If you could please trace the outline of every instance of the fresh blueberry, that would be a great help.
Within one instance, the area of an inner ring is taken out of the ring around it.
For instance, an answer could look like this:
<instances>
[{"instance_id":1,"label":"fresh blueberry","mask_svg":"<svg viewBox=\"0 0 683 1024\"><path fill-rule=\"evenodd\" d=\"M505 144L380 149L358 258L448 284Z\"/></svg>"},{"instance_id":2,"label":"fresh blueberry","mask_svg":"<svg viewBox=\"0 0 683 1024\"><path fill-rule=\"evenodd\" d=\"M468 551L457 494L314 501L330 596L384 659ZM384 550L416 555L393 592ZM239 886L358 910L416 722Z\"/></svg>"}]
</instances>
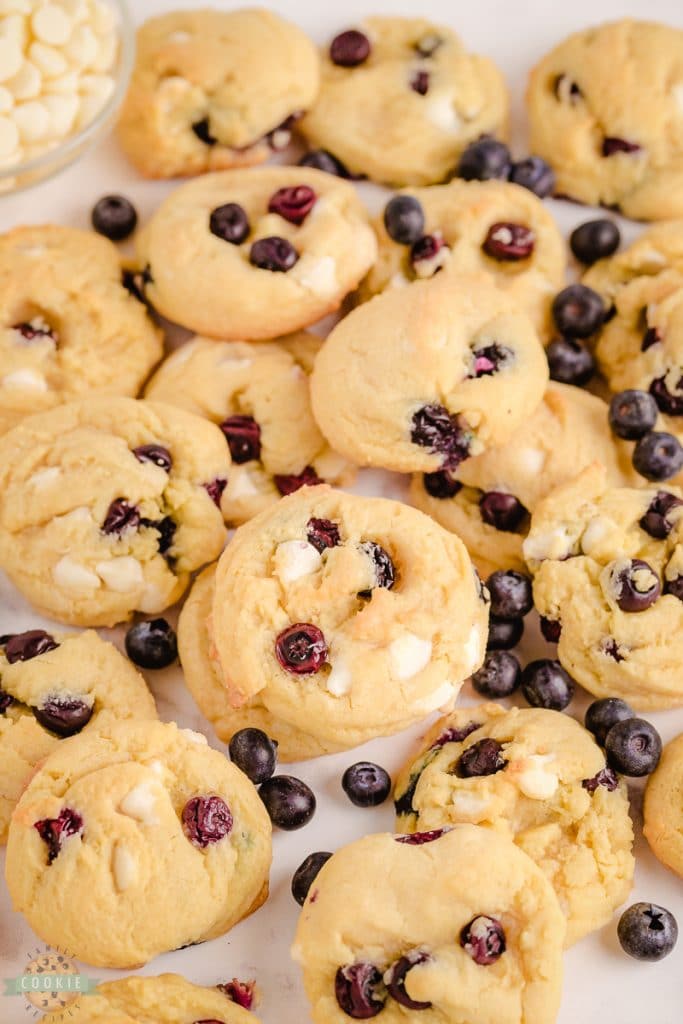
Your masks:
<instances>
[{"instance_id":1,"label":"fresh blueberry","mask_svg":"<svg viewBox=\"0 0 683 1024\"><path fill-rule=\"evenodd\" d=\"M573 230L569 240L571 250L577 260L585 265L590 265L600 259L609 257L618 249L620 242L620 232L616 223L610 219L601 218L585 222Z\"/></svg>"},{"instance_id":2,"label":"fresh blueberry","mask_svg":"<svg viewBox=\"0 0 683 1024\"><path fill-rule=\"evenodd\" d=\"M319 628L309 623L296 623L280 632L275 642L275 651L277 659L282 668L294 674L312 674L318 672L328 658L328 648L323 634Z\"/></svg>"},{"instance_id":3,"label":"fresh blueberry","mask_svg":"<svg viewBox=\"0 0 683 1024\"><path fill-rule=\"evenodd\" d=\"M56 819L43 819L35 822L34 827L43 841L48 846L48 864L52 863L58 855L65 839L83 833L83 820L77 812L68 807L62 809Z\"/></svg>"},{"instance_id":4,"label":"fresh blueberry","mask_svg":"<svg viewBox=\"0 0 683 1024\"><path fill-rule=\"evenodd\" d=\"M309 185L300 185L296 186L288 186L278 189L271 197L268 204L268 211L279 215L292 224L301 225L312 210L316 202L317 198L315 191Z\"/></svg>"},{"instance_id":5,"label":"fresh blueberry","mask_svg":"<svg viewBox=\"0 0 683 1024\"><path fill-rule=\"evenodd\" d=\"M290 241L280 236L272 236L256 240L251 247L249 257L251 264L255 267L273 272L286 272L292 268L299 259L299 254Z\"/></svg>"},{"instance_id":6,"label":"fresh blueberry","mask_svg":"<svg viewBox=\"0 0 683 1024\"><path fill-rule=\"evenodd\" d=\"M526 259L532 254L535 244L535 235L532 229L524 225L511 222L497 222L490 227L482 245L483 251L489 256L497 261L512 262Z\"/></svg>"},{"instance_id":7,"label":"fresh blueberry","mask_svg":"<svg viewBox=\"0 0 683 1024\"><path fill-rule=\"evenodd\" d=\"M209 220L209 229L211 233L220 239L235 245L241 244L248 236L250 227L247 215L243 208L238 203L227 203L216 208L211 212Z\"/></svg>"},{"instance_id":8,"label":"fresh blueberry","mask_svg":"<svg viewBox=\"0 0 683 1024\"><path fill-rule=\"evenodd\" d=\"M293 493L304 486L315 486L323 482L311 465L305 467L301 474L296 475L292 474L288 475L274 474L273 480L277 488L281 495L285 496Z\"/></svg>"},{"instance_id":9,"label":"fresh blueberry","mask_svg":"<svg viewBox=\"0 0 683 1024\"><path fill-rule=\"evenodd\" d=\"M134 206L128 199L120 195L108 195L98 200L91 213L91 222L95 231L113 241L120 241L130 236L136 228L138 217Z\"/></svg>"},{"instance_id":10,"label":"fresh blueberry","mask_svg":"<svg viewBox=\"0 0 683 1024\"><path fill-rule=\"evenodd\" d=\"M312 884L323 866L333 855L329 852L315 852L308 855L296 870L292 878L291 891L295 900L299 905L303 906Z\"/></svg>"},{"instance_id":11,"label":"fresh blueberry","mask_svg":"<svg viewBox=\"0 0 683 1024\"><path fill-rule=\"evenodd\" d=\"M358 962L338 968L335 977L334 987L336 1000L340 1008L346 1015L355 1019L368 1019L377 1015L384 1007L387 997L386 989L381 971L370 962Z\"/></svg>"},{"instance_id":12,"label":"fresh blueberry","mask_svg":"<svg viewBox=\"0 0 683 1024\"><path fill-rule=\"evenodd\" d=\"M621 915L617 929L618 939L624 951L633 958L645 961L658 961L670 954L676 945L678 934L678 927L674 914L662 907L651 903L637 902L630 907Z\"/></svg>"},{"instance_id":13,"label":"fresh blueberry","mask_svg":"<svg viewBox=\"0 0 683 1024\"><path fill-rule=\"evenodd\" d=\"M498 570L491 574L486 581L486 586L489 592L491 601L491 614L500 619L513 619L522 618L530 612L533 607L532 586L530 577L513 570L506 571Z\"/></svg>"},{"instance_id":14,"label":"fresh blueberry","mask_svg":"<svg viewBox=\"0 0 683 1024\"><path fill-rule=\"evenodd\" d=\"M552 643L558 643L561 635L561 624L558 620L553 620L541 615L539 619L540 630L542 635L547 642Z\"/></svg>"},{"instance_id":15,"label":"fresh blueberry","mask_svg":"<svg viewBox=\"0 0 683 1024\"><path fill-rule=\"evenodd\" d=\"M370 55L372 47L369 39L365 34L357 30L351 29L338 34L332 41L329 52L331 61L338 66L349 68L358 66L366 61Z\"/></svg>"},{"instance_id":16,"label":"fresh blueberry","mask_svg":"<svg viewBox=\"0 0 683 1024\"><path fill-rule=\"evenodd\" d=\"M35 629L7 636L4 646L6 659L11 664L21 661L27 661L59 647L58 643L50 634L43 630Z\"/></svg>"},{"instance_id":17,"label":"fresh blueberry","mask_svg":"<svg viewBox=\"0 0 683 1024\"><path fill-rule=\"evenodd\" d=\"M508 147L502 142L490 137L483 137L468 145L461 155L456 170L456 175L466 180L475 180L508 179L512 165Z\"/></svg>"},{"instance_id":18,"label":"fresh blueberry","mask_svg":"<svg viewBox=\"0 0 683 1024\"><path fill-rule=\"evenodd\" d=\"M521 679L521 671L518 659L512 654L505 650L495 650L488 653L482 666L472 677L472 684L477 693L488 698L496 700L509 696L519 687Z\"/></svg>"},{"instance_id":19,"label":"fresh blueberry","mask_svg":"<svg viewBox=\"0 0 683 1024\"><path fill-rule=\"evenodd\" d=\"M604 746L607 734L616 723L635 717L635 713L627 702L618 698L603 698L591 703L586 712L584 722L586 729L592 732L600 746Z\"/></svg>"},{"instance_id":20,"label":"fresh blueberry","mask_svg":"<svg viewBox=\"0 0 683 1024\"><path fill-rule=\"evenodd\" d=\"M509 180L514 183L528 189L541 198L545 198L554 192L556 181L554 171L546 161L537 156L530 156L523 160L513 163L510 173Z\"/></svg>"},{"instance_id":21,"label":"fresh blueberry","mask_svg":"<svg viewBox=\"0 0 683 1024\"><path fill-rule=\"evenodd\" d=\"M413 968L432 960L432 956L424 950L416 949L407 953L392 964L385 975L385 979L389 995L400 1005L409 1010L417 1011L430 1009L433 1004L429 1001L420 1001L412 999L405 990L405 981L408 974Z\"/></svg>"},{"instance_id":22,"label":"fresh blueberry","mask_svg":"<svg viewBox=\"0 0 683 1024\"><path fill-rule=\"evenodd\" d=\"M463 751L452 770L454 774L461 778L479 777L495 774L505 769L507 763L502 756L502 745L493 738L484 738L472 744Z\"/></svg>"},{"instance_id":23,"label":"fresh blueberry","mask_svg":"<svg viewBox=\"0 0 683 1024\"><path fill-rule=\"evenodd\" d=\"M494 615L489 618L489 629L487 643L487 651L509 650L517 646L520 641L524 631L524 624L522 619L509 620L505 619L497 619Z\"/></svg>"},{"instance_id":24,"label":"fresh blueberry","mask_svg":"<svg viewBox=\"0 0 683 1024\"><path fill-rule=\"evenodd\" d=\"M650 394L642 390L630 389L620 392L612 397L609 408L609 423L612 430L618 437L627 440L638 440L654 428L658 414L657 404Z\"/></svg>"},{"instance_id":25,"label":"fresh blueberry","mask_svg":"<svg viewBox=\"0 0 683 1024\"><path fill-rule=\"evenodd\" d=\"M419 201L410 195L395 195L387 204L384 211L384 224L389 237L396 242L403 245L412 245L423 236L425 223L424 211Z\"/></svg>"},{"instance_id":26,"label":"fresh blueberry","mask_svg":"<svg viewBox=\"0 0 683 1024\"><path fill-rule=\"evenodd\" d=\"M529 513L519 500L513 495L498 491L484 492L479 502L480 513L483 521L499 531L516 533L522 532L528 520Z\"/></svg>"},{"instance_id":27,"label":"fresh blueberry","mask_svg":"<svg viewBox=\"0 0 683 1024\"><path fill-rule=\"evenodd\" d=\"M312 790L300 779L287 775L278 775L270 778L259 787L259 794L273 824L283 830L296 830L306 825L314 814L316 807L316 799Z\"/></svg>"},{"instance_id":28,"label":"fresh blueberry","mask_svg":"<svg viewBox=\"0 0 683 1024\"><path fill-rule=\"evenodd\" d=\"M128 629L125 639L125 646L127 655L134 663L143 668L150 669L160 669L165 668L172 664L177 658L177 641L175 631L163 617L151 620L140 622Z\"/></svg>"},{"instance_id":29,"label":"fresh blueberry","mask_svg":"<svg viewBox=\"0 0 683 1024\"><path fill-rule=\"evenodd\" d=\"M661 594L661 585L659 577L648 563L640 559L633 559L624 564L620 561L614 564L610 576L610 582L617 604L622 611L632 613L642 612L654 604Z\"/></svg>"},{"instance_id":30,"label":"fresh blueberry","mask_svg":"<svg viewBox=\"0 0 683 1024\"><path fill-rule=\"evenodd\" d=\"M645 513L639 521L639 526L653 538L661 540L667 538L681 514L674 515L675 510L683 506L683 500L666 491L658 491L650 503Z\"/></svg>"},{"instance_id":31,"label":"fresh blueberry","mask_svg":"<svg viewBox=\"0 0 683 1024\"><path fill-rule=\"evenodd\" d=\"M479 915L474 918L461 930L460 939L460 944L463 948L477 964L486 966L496 962L506 950L506 943L505 934L500 922L494 918L484 915Z\"/></svg>"},{"instance_id":32,"label":"fresh blueberry","mask_svg":"<svg viewBox=\"0 0 683 1024\"><path fill-rule=\"evenodd\" d=\"M454 469L469 456L471 441L471 433L463 427L458 416L452 416L444 406L433 404L420 407L413 415L410 438L413 443L442 456L442 466L446 469Z\"/></svg>"},{"instance_id":33,"label":"fresh blueberry","mask_svg":"<svg viewBox=\"0 0 683 1024\"><path fill-rule=\"evenodd\" d=\"M46 699L42 705L33 708L34 718L45 728L55 733L61 737L71 736L81 731L90 720L94 710L93 706L78 698L63 696L56 696Z\"/></svg>"},{"instance_id":34,"label":"fresh blueberry","mask_svg":"<svg viewBox=\"0 0 683 1024\"><path fill-rule=\"evenodd\" d=\"M666 432L652 431L640 439L635 446L632 457L634 467L638 473L650 481L659 482L669 479L677 474L683 467L683 448L675 436Z\"/></svg>"},{"instance_id":35,"label":"fresh blueberry","mask_svg":"<svg viewBox=\"0 0 683 1024\"><path fill-rule=\"evenodd\" d=\"M349 767L343 774L341 786L351 802L358 807L376 807L385 801L391 791L391 780L389 774L380 766L371 762L360 761Z\"/></svg>"},{"instance_id":36,"label":"fresh blueberry","mask_svg":"<svg viewBox=\"0 0 683 1024\"><path fill-rule=\"evenodd\" d=\"M338 546L341 542L340 533L338 525L330 520L312 517L308 520L306 532L307 540L321 555L324 550Z\"/></svg>"},{"instance_id":37,"label":"fresh blueberry","mask_svg":"<svg viewBox=\"0 0 683 1024\"><path fill-rule=\"evenodd\" d=\"M606 311L602 298L597 292L582 284L572 284L561 291L555 298L552 305L552 313L554 321L560 333L572 338L585 338L596 332L603 323Z\"/></svg>"},{"instance_id":38,"label":"fresh blueberry","mask_svg":"<svg viewBox=\"0 0 683 1024\"><path fill-rule=\"evenodd\" d=\"M525 667L522 673L521 686L524 697L531 706L560 711L567 707L571 701L574 691L574 682L557 660L547 659L540 659L531 662Z\"/></svg>"},{"instance_id":39,"label":"fresh blueberry","mask_svg":"<svg viewBox=\"0 0 683 1024\"><path fill-rule=\"evenodd\" d=\"M221 429L227 440L232 461L237 464L241 464L251 461L260 459L261 451L261 427L252 416L244 415L234 415L225 419L220 425Z\"/></svg>"},{"instance_id":40,"label":"fresh blueberry","mask_svg":"<svg viewBox=\"0 0 683 1024\"><path fill-rule=\"evenodd\" d=\"M548 346L546 350L550 379L565 384L583 387L592 379L596 371L596 364L593 356L584 344L572 338L559 338L552 341Z\"/></svg>"},{"instance_id":41,"label":"fresh blueberry","mask_svg":"<svg viewBox=\"0 0 683 1024\"><path fill-rule=\"evenodd\" d=\"M229 754L231 759L242 772L256 785L263 783L272 776L275 770L277 755L277 742L268 737L266 733L257 728L244 728L234 734L229 743Z\"/></svg>"},{"instance_id":42,"label":"fresh blueberry","mask_svg":"<svg viewBox=\"0 0 683 1024\"><path fill-rule=\"evenodd\" d=\"M444 500L455 496L462 489L462 484L453 477L452 473L446 470L423 474L423 484L426 492L431 496L440 500Z\"/></svg>"},{"instance_id":43,"label":"fresh blueberry","mask_svg":"<svg viewBox=\"0 0 683 1024\"><path fill-rule=\"evenodd\" d=\"M234 823L232 814L226 802L217 795L192 797L185 805L181 815L183 831L193 845L203 849L222 840L230 834Z\"/></svg>"},{"instance_id":44,"label":"fresh blueberry","mask_svg":"<svg viewBox=\"0 0 683 1024\"><path fill-rule=\"evenodd\" d=\"M327 150L323 149L308 151L298 162L299 166L309 167L343 178L349 178L349 173L343 163Z\"/></svg>"},{"instance_id":45,"label":"fresh blueberry","mask_svg":"<svg viewBox=\"0 0 683 1024\"><path fill-rule=\"evenodd\" d=\"M654 771L660 759L662 748L662 742L658 732L649 722L635 716L616 722L608 732L605 738L605 749L611 766L622 774L634 777L640 777L648 775Z\"/></svg>"},{"instance_id":46,"label":"fresh blueberry","mask_svg":"<svg viewBox=\"0 0 683 1024\"><path fill-rule=\"evenodd\" d=\"M158 444L144 444L133 449L133 454L140 463L150 462L169 473L172 467L172 457L168 449Z\"/></svg>"}]
</instances>

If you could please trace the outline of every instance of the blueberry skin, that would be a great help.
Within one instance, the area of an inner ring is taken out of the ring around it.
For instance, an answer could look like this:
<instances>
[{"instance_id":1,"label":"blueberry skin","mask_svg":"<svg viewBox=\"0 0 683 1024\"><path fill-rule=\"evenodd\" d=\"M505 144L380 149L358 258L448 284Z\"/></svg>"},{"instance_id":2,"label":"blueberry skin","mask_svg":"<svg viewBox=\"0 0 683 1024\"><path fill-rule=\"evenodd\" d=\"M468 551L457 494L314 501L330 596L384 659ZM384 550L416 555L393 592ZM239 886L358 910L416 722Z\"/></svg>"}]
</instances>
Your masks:
<instances>
[{"instance_id":1,"label":"blueberry skin","mask_svg":"<svg viewBox=\"0 0 683 1024\"><path fill-rule=\"evenodd\" d=\"M554 192L556 181L554 171L546 161L537 156L530 156L521 161L513 163L509 177L510 181L531 191L540 198L545 198Z\"/></svg>"},{"instance_id":2,"label":"blueberry skin","mask_svg":"<svg viewBox=\"0 0 683 1024\"><path fill-rule=\"evenodd\" d=\"M310 821L316 811L316 799L312 790L300 779L287 775L278 775L270 778L259 787L259 794L273 824L280 829L288 831L299 829Z\"/></svg>"},{"instance_id":3,"label":"blueberry skin","mask_svg":"<svg viewBox=\"0 0 683 1024\"><path fill-rule=\"evenodd\" d=\"M485 582L491 598L491 614L498 618L508 620L522 618L530 612L533 607L531 578L519 572L511 571L494 571Z\"/></svg>"},{"instance_id":4,"label":"blueberry skin","mask_svg":"<svg viewBox=\"0 0 683 1024\"><path fill-rule=\"evenodd\" d=\"M475 691L483 696L494 700L509 696L519 687L521 680L521 669L518 659L512 654L504 650L494 650L487 655L481 668L473 674L471 682Z\"/></svg>"},{"instance_id":5,"label":"blueberry skin","mask_svg":"<svg viewBox=\"0 0 683 1024\"><path fill-rule=\"evenodd\" d=\"M592 732L600 746L604 746L607 734L614 725L621 721L635 717L635 713L627 702L618 698L605 698L594 701L587 709L584 722L586 729Z\"/></svg>"},{"instance_id":6,"label":"blueberry skin","mask_svg":"<svg viewBox=\"0 0 683 1024\"><path fill-rule=\"evenodd\" d=\"M522 672L521 686L524 697L531 706L560 711L567 707L571 701L574 691L574 682L558 661L550 659L540 659L529 663Z\"/></svg>"},{"instance_id":7,"label":"blueberry skin","mask_svg":"<svg viewBox=\"0 0 683 1024\"><path fill-rule=\"evenodd\" d=\"M596 371L596 366L594 358L590 351L580 342L573 338L560 338L552 341L546 351L550 379L565 384L581 387L585 386L593 377Z\"/></svg>"},{"instance_id":8,"label":"blueberry skin","mask_svg":"<svg viewBox=\"0 0 683 1024\"><path fill-rule=\"evenodd\" d=\"M277 742L270 739L265 732L256 728L245 728L235 733L229 743L229 754L232 761L255 785L259 785L272 777L275 770L277 755Z\"/></svg>"},{"instance_id":9,"label":"blueberry skin","mask_svg":"<svg viewBox=\"0 0 683 1024\"><path fill-rule=\"evenodd\" d=\"M651 774L658 765L662 750L662 742L658 732L649 722L633 716L618 722L608 731L605 740L605 748L610 765L617 771L630 777L641 777Z\"/></svg>"},{"instance_id":10,"label":"blueberry skin","mask_svg":"<svg viewBox=\"0 0 683 1024\"><path fill-rule=\"evenodd\" d=\"M351 802L358 807L371 807L378 806L386 800L391 790L391 780L389 774L379 765L369 762L362 761L350 766L343 774L341 786Z\"/></svg>"},{"instance_id":11,"label":"blueberry skin","mask_svg":"<svg viewBox=\"0 0 683 1024\"><path fill-rule=\"evenodd\" d=\"M554 321L560 333L571 338L586 338L598 330L604 321L606 311L602 298L597 292L582 284L572 284L562 290L555 298L552 305L552 313Z\"/></svg>"},{"instance_id":12,"label":"blueberry skin","mask_svg":"<svg viewBox=\"0 0 683 1024\"><path fill-rule=\"evenodd\" d=\"M489 631L487 643L487 651L508 650L515 647L521 639L524 629L523 619L503 620L491 616L489 622Z\"/></svg>"},{"instance_id":13,"label":"blueberry skin","mask_svg":"<svg viewBox=\"0 0 683 1024\"><path fill-rule=\"evenodd\" d=\"M94 206L91 213L91 222L95 231L113 241L121 241L130 236L136 228L138 216L134 206L126 197L119 195L109 195L101 198Z\"/></svg>"},{"instance_id":14,"label":"blueberry skin","mask_svg":"<svg viewBox=\"0 0 683 1024\"><path fill-rule=\"evenodd\" d=\"M586 222L574 229L570 236L569 242L571 250L576 259L585 265L590 265L600 259L609 257L618 249L620 242L620 232L616 223L606 218L600 218Z\"/></svg>"},{"instance_id":15,"label":"blueberry skin","mask_svg":"<svg viewBox=\"0 0 683 1024\"><path fill-rule=\"evenodd\" d=\"M125 639L125 647L128 657L138 666L148 669L162 669L168 667L176 660L178 655L176 633L167 621L163 617L138 623L127 631Z\"/></svg>"},{"instance_id":16,"label":"blueberry skin","mask_svg":"<svg viewBox=\"0 0 683 1024\"><path fill-rule=\"evenodd\" d=\"M345 166L335 156L325 149L319 149L310 151L303 155L298 162L298 166L302 166L314 168L341 178L349 178L349 173Z\"/></svg>"},{"instance_id":17,"label":"blueberry skin","mask_svg":"<svg viewBox=\"0 0 683 1024\"><path fill-rule=\"evenodd\" d=\"M456 176L468 180L477 180L508 179L511 169L511 161L509 149L504 143L490 137L483 137L467 146L461 155L456 170Z\"/></svg>"},{"instance_id":18,"label":"blueberry skin","mask_svg":"<svg viewBox=\"0 0 683 1024\"><path fill-rule=\"evenodd\" d=\"M309 854L299 866L292 877L291 886L292 896L299 905L303 905L313 882L324 865L331 857L333 853L320 851Z\"/></svg>"},{"instance_id":19,"label":"blueberry skin","mask_svg":"<svg viewBox=\"0 0 683 1024\"><path fill-rule=\"evenodd\" d=\"M422 207L418 200L408 195L396 195L387 204L384 211L384 224L388 234L395 242L405 245L411 245L424 235L425 218Z\"/></svg>"},{"instance_id":20,"label":"blueberry skin","mask_svg":"<svg viewBox=\"0 0 683 1024\"><path fill-rule=\"evenodd\" d=\"M630 907L621 915L617 930L618 938L623 950L635 959L652 962L660 960L669 955L675 947L678 936L678 927L674 915L666 909L655 904L639 902Z\"/></svg>"},{"instance_id":21,"label":"blueberry skin","mask_svg":"<svg viewBox=\"0 0 683 1024\"><path fill-rule=\"evenodd\" d=\"M629 389L612 396L609 407L609 424L612 431L617 436L626 440L639 440L654 428L658 414L658 409L655 399L647 392L635 389Z\"/></svg>"},{"instance_id":22,"label":"blueberry skin","mask_svg":"<svg viewBox=\"0 0 683 1024\"><path fill-rule=\"evenodd\" d=\"M648 480L656 482L664 481L676 475L683 466L683 449L676 437L669 433L658 431L652 431L641 438L635 446L632 458L633 465L637 472Z\"/></svg>"}]
</instances>

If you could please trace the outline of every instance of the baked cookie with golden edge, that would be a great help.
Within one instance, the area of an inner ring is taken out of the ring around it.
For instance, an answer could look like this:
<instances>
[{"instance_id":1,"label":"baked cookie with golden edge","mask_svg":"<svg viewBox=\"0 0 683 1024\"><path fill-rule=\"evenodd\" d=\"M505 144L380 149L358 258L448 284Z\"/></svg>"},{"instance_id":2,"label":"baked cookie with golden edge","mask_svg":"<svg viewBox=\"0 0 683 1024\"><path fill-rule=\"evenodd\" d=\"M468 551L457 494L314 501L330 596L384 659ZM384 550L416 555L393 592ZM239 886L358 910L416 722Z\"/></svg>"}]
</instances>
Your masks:
<instances>
[{"instance_id":1,"label":"baked cookie with golden edge","mask_svg":"<svg viewBox=\"0 0 683 1024\"><path fill-rule=\"evenodd\" d=\"M459 156L469 143L485 134L507 135L509 95L502 75L490 59L469 53L452 30L420 18L370 17L335 37L322 55L322 80L318 99L300 125L311 145L331 151L351 173L392 185L426 185L444 180L455 168Z\"/></svg>"},{"instance_id":2,"label":"baked cookie with golden edge","mask_svg":"<svg viewBox=\"0 0 683 1024\"><path fill-rule=\"evenodd\" d=\"M610 257L597 261L583 274L582 281L602 296L611 316L619 313L622 291L626 300L626 311L631 304L626 298L631 287L640 288L643 284L642 278L653 279L666 272L675 271L683 277L683 220L675 220L649 226L633 242Z\"/></svg>"},{"instance_id":3,"label":"baked cookie with golden edge","mask_svg":"<svg viewBox=\"0 0 683 1024\"><path fill-rule=\"evenodd\" d=\"M129 618L136 610L153 615L177 601L188 585L190 573L218 557L227 535L218 506L230 469L230 454L221 431L208 421L166 404L103 396L77 401L28 418L0 438L0 565L31 603L53 619L77 625L112 626Z\"/></svg>"},{"instance_id":4,"label":"baked cookie with golden edge","mask_svg":"<svg viewBox=\"0 0 683 1024\"><path fill-rule=\"evenodd\" d=\"M338 308L345 296L356 287L376 258L376 240L363 205L350 183L312 168L283 166L213 173L185 184L169 195L137 237L137 258L143 270L145 296L161 314L198 333L226 340L267 340L305 327Z\"/></svg>"},{"instance_id":5,"label":"baked cookie with golden edge","mask_svg":"<svg viewBox=\"0 0 683 1024\"><path fill-rule=\"evenodd\" d=\"M525 570L522 544L529 528L529 515L543 497L597 459L605 466L610 484L616 486L640 483L630 464L631 446L614 438L609 428L607 404L583 389L550 381L540 406L504 443L464 462L453 472L447 470L414 475L410 491L412 503L462 539L482 576L486 578L495 570Z\"/></svg>"},{"instance_id":6,"label":"baked cookie with golden edge","mask_svg":"<svg viewBox=\"0 0 683 1024\"><path fill-rule=\"evenodd\" d=\"M549 339L552 328L550 309L553 297L563 287L566 262L566 246L554 219L540 200L529 190L508 182L454 180L447 184L402 192L418 201L424 214L424 233L411 245L399 244L388 235L382 214L373 222L379 245L378 259L361 285L360 298L366 298L384 289L404 287L411 282L430 278L435 274L450 275L455 288L462 273L483 271L491 276L497 288L508 293L529 316L543 339Z\"/></svg>"},{"instance_id":7,"label":"baked cookie with golden edge","mask_svg":"<svg viewBox=\"0 0 683 1024\"><path fill-rule=\"evenodd\" d=\"M505 441L540 404L548 379L548 367L542 346L528 317L483 273L459 275L456 285L447 274L403 289L386 291L355 309L333 329L318 354L310 382L314 416L331 446L356 464L382 467L402 472L452 470L468 458Z\"/></svg>"},{"instance_id":8,"label":"baked cookie with golden edge","mask_svg":"<svg viewBox=\"0 0 683 1024\"><path fill-rule=\"evenodd\" d=\"M13 808L40 762L59 745L60 739L77 734L90 734L112 722L156 719L155 704L143 678L129 661L93 631L71 634L34 629L0 637L0 843L6 841L6 833Z\"/></svg>"},{"instance_id":9,"label":"baked cookie with golden edge","mask_svg":"<svg viewBox=\"0 0 683 1024\"><path fill-rule=\"evenodd\" d=\"M349 748L377 736L394 734L437 708L451 708L463 681L483 662L488 616L487 598L461 541L415 510L397 501L354 496L320 485L302 488L240 527L218 562L211 615L209 653L225 690L225 729L229 728L228 704L242 710L233 730L246 725L247 705L263 706L272 717L276 740L279 719L296 732L284 745L297 749L299 731L305 734L299 756L311 756L311 736L324 747ZM195 670L183 647L182 656L190 674ZM190 685L196 690L203 685L199 680Z\"/></svg>"},{"instance_id":10,"label":"baked cookie with golden edge","mask_svg":"<svg viewBox=\"0 0 683 1024\"><path fill-rule=\"evenodd\" d=\"M644 802L644 834L654 854L661 862L683 878L683 733L664 746L658 766L648 780Z\"/></svg>"},{"instance_id":11,"label":"baked cookie with golden edge","mask_svg":"<svg viewBox=\"0 0 683 1024\"><path fill-rule=\"evenodd\" d=\"M615 488L608 485L604 468L598 464L585 469L576 479L561 485L536 506L522 551L534 576L533 597L539 614L559 625L558 658L569 674L595 697L622 697L640 711L663 709L683 705L683 681L678 667L683 656L683 492L674 487Z\"/></svg>"},{"instance_id":12,"label":"baked cookie with golden edge","mask_svg":"<svg viewBox=\"0 0 683 1024\"><path fill-rule=\"evenodd\" d=\"M159 368L146 387L145 398L179 406L218 424L225 435L233 465L220 503L226 522L236 524L242 523L284 495L305 484L324 482L346 485L353 479L353 467L329 448L313 417L310 401L309 378L321 340L303 331L271 343L224 342L196 337L169 356Z\"/></svg>"},{"instance_id":13,"label":"baked cookie with golden edge","mask_svg":"<svg viewBox=\"0 0 683 1024\"><path fill-rule=\"evenodd\" d=\"M558 193L592 205L617 206L626 216L641 220L660 220L683 215L683 31L669 25L626 19L589 28L571 35L543 57L530 76L527 92L531 150L547 160L555 169Z\"/></svg>"},{"instance_id":14,"label":"baked cookie with golden edge","mask_svg":"<svg viewBox=\"0 0 683 1024\"><path fill-rule=\"evenodd\" d=\"M319 873L301 911L291 955L301 966L314 1024L347 1024L349 1017L366 1018L381 1013L387 1024L409 1021L456 1021L468 1024L486 1020L507 1024L554 1024L560 1002L565 924L557 899L543 872L507 837L473 825L458 825L451 829L407 835L376 834L356 841L336 852Z\"/></svg>"},{"instance_id":15,"label":"baked cookie with golden edge","mask_svg":"<svg viewBox=\"0 0 683 1024\"><path fill-rule=\"evenodd\" d=\"M271 825L264 807L252 783L220 753L209 748L204 737L171 724L140 722L110 725L96 733L72 737L51 754L26 788L12 816L7 849L6 878L13 904L43 941L68 951L86 963L104 967L133 969L162 953L224 934L266 899L271 855ZM89 893L87 914L83 914L83 892Z\"/></svg>"},{"instance_id":16,"label":"baked cookie with golden edge","mask_svg":"<svg viewBox=\"0 0 683 1024\"><path fill-rule=\"evenodd\" d=\"M135 396L162 353L162 334L149 317L145 308L122 284L122 265L113 243L95 233L51 225L18 227L0 236L0 434L6 431L29 415L95 392Z\"/></svg>"},{"instance_id":17,"label":"baked cookie with golden edge","mask_svg":"<svg viewBox=\"0 0 683 1024\"><path fill-rule=\"evenodd\" d=\"M319 87L319 59L314 46L301 30L272 12L256 8L230 11L203 9L173 11L148 20L138 29L136 63L118 123L118 138L125 152L141 173L152 178L167 178L260 163L289 143L293 122L314 103Z\"/></svg>"},{"instance_id":18,"label":"baked cookie with golden edge","mask_svg":"<svg viewBox=\"0 0 683 1024\"><path fill-rule=\"evenodd\" d=\"M506 709L495 703L457 710L436 722L425 736L419 754L405 765L394 784L398 828L405 833L424 832L466 822L491 828L508 836L537 863L553 886L567 921L568 946L609 921L615 908L626 899L631 888L635 862L631 852L633 832L626 786L605 763L605 757L590 733L568 715L546 709Z\"/></svg>"}]
</instances>

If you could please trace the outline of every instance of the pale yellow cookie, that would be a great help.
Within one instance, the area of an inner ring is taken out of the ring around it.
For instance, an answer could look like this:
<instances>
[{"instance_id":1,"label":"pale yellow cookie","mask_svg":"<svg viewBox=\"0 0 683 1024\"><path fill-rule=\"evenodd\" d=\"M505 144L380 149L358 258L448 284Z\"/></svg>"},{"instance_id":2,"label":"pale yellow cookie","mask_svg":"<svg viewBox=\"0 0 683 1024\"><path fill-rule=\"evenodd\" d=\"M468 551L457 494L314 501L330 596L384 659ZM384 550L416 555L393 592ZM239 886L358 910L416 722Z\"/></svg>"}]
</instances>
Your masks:
<instances>
[{"instance_id":1,"label":"pale yellow cookie","mask_svg":"<svg viewBox=\"0 0 683 1024\"><path fill-rule=\"evenodd\" d=\"M664 747L658 766L648 781L644 803L644 834L656 857L679 876L683 877L683 734L678 736Z\"/></svg>"}]
</instances>

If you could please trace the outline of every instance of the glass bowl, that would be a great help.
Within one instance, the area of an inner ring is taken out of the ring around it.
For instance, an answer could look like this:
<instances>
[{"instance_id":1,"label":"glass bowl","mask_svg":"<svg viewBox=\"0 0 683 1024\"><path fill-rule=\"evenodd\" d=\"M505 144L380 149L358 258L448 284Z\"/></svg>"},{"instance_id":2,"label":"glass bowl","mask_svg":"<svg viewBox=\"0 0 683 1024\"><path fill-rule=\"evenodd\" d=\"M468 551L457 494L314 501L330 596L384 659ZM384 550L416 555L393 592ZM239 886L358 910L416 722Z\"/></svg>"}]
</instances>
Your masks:
<instances>
[{"instance_id":1,"label":"glass bowl","mask_svg":"<svg viewBox=\"0 0 683 1024\"><path fill-rule=\"evenodd\" d=\"M0 203L4 196L13 194L50 178L74 162L97 142L111 125L126 93L135 57L135 29L125 0L102 0L116 13L119 39L119 50L116 64L109 73L114 79L114 89L102 108L88 124L41 154L22 163L0 169Z\"/></svg>"}]
</instances>

